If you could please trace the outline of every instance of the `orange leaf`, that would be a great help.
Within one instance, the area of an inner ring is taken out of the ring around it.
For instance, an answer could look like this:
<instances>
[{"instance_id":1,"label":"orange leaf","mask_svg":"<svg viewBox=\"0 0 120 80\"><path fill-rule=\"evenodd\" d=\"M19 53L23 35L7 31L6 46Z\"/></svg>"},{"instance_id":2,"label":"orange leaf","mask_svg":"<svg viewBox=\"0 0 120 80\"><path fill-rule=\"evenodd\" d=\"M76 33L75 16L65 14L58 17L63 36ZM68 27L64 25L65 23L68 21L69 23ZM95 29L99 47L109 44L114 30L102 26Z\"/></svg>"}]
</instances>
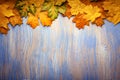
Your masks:
<instances>
[{"instance_id":1,"label":"orange leaf","mask_svg":"<svg viewBox=\"0 0 120 80\"><path fill-rule=\"evenodd\" d=\"M74 21L76 23L76 27L79 29L81 29L85 27L85 25L89 25L89 23L86 19L82 18L85 16L81 14L79 14L76 16L75 17L73 20L73 23Z\"/></svg>"},{"instance_id":2,"label":"orange leaf","mask_svg":"<svg viewBox=\"0 0 120 80\"><path fill-rule=\"evenodd\" d=\"M99 17L92 23L94 23L98 26L102 26L104 23L103 19L100 17Z\"/></svg>"},{"instance_id":3,"label":"orange leaf","mask_svg":"<svg viewBox=\"0 0 120 80\"><path fill-rule=\"evenodd\" d=\"M52 19L48 17L48 12L41 12L38 14L38 18L39 17L41 22L43 26L50 26L52 23Z\"/></svg>"},{"instance_id":4,"label":"orange leaf","mask_svg":"<svg viewBox=\"0 0 120 80\"><path fill-rule=\"evenodd\" d=\"M2 27L0 27L0 33L5 34L9 33L8 32L8 30Z\"/></svg>"},{"instance_id":5,"label":"orange leaf","mask_svg":"<svg viewBox=\"0 0 120 80\"><path fill-rule=\"evenodd\" d=\"M64 15L65 16L67 16L69 18L72 16L71 11L70 9L72 8L68 5L65 7L67 7L66 11Z\"/></svg>"},{"instance_id":6,"label":"orange leaf","mask_svg":"<svg viewBox=\"0 0 120 80\"><path fill-rule=\"evenodd\" d=\"M13 11L15 15L9 18L9 21L12 25L13 26L17 25L18 23L19 25L22 24L22 19L18 11L15 10Z\"/></svg>"},{"instance_id":7,"label":"orange leaf","mask_svg":"<svg viewBox=\"0 0 120 80\"><path fill-rule=\"evenodd\" d=\"M29 13L28 15L28 19L27 24L29 24L33 29L37 27L39 24L38 17L34 16L33 15Z\"/></svg>"}]
</instances>

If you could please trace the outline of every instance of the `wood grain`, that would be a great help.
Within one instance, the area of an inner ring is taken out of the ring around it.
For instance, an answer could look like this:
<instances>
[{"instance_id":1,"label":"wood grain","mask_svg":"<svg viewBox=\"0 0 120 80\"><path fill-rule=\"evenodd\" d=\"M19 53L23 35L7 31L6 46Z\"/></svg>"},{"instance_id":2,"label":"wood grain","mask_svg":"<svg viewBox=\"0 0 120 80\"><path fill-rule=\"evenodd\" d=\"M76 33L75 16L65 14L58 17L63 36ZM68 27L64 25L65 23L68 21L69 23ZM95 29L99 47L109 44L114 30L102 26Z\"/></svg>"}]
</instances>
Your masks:
<instances>
[{"instance_id":1,"label":"wood grain","mask_svg":"<svg viewBox=\"0 0 120 80\"><path fill-rule=\"evenodd\" d=\"M17 26L14 28L10 27L10 30L7 35L4 35L0 34L0 80L53 80L120 80L120 24L119 24L115 26L111 23L107 21L105 21L105 26L104 24L102 28L96 26L92 24L88 27L87 25L84 29L79 30L76 28L74 23L72 23L72 19L68 20L65 16L64 18L59 15L59 18L54 21L51 27L42 27L42 25L39 26L35 29L30 28L26 23L26 19L24 17L23 19L23 23L21 26Z\"/></svg>"}]
</instances>

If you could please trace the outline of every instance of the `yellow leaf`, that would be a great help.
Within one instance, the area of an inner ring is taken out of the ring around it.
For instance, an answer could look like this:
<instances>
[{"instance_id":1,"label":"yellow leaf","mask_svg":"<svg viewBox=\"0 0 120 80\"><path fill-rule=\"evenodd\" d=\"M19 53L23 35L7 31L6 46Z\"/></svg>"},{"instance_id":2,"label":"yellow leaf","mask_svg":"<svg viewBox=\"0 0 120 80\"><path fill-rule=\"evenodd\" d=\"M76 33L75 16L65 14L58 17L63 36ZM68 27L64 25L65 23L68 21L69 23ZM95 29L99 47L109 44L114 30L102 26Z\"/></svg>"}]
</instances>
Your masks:
<instances>
[{"instance_id":1,"label":"yellow leaf","mask_svg":"<svg viewBox=\"0 0 120 80\"><path fill-rule=\"evenodd\" d=\"M120 21L120 8L119 4L116 3L111 1L106 1L108 2L104 2L103 6L104 10L107 10L109 12L106 12L106 15L107 17L106 16L107 20L108 20L114 23L114 24L118 24ZM119 3L119 2L118 1L118 3Z\"/></svg>"},{"instance_id":2,"label":"yellow leaf","mask_svg":"<svg viewBox=\"0 0 120 80\"><path fill-rule=\"evenodd\" d=\"M96 18L100 17L101 16L100 9L96 6L94 7L90 5L88 7L87 5L84 9L84 12L87 14L83 17L86 19L92 21L90 22L94 22Z\"/></svg>"},{"instance_id":3,"label":"yellow leaf","mask_svg":"<svg viewBox=\"0 0 120 80\"><path fill-rule=\"evenodd\" d=\"M28 15L28 19L27 24L29 24L33 29L37 27L39 24L38 17L34 16L33 15L29 13Z\"/></svg>"},{"instance_id":4,"label":"yellow leaf","mask_svg":"<svg viewBox=\"0 0 120 80\"><path fill-rule=\"evenodd\" d=\"M48 12L40 12L38 16L43 26L50 26L52 23L52 19L48 17Z\"/></svg>"},{"instance_id":5,"label":"yellow leaf","mask_svg":"<svg viewBox=\"0 0 120 80\"><path fill-rule=\"evenodd\" d=\"M69 5L70 5L71 9L71 14L73 15L77 15L78 13L83 14L84 12L84 10L85 4L84 4L79 0L67 0Z\"/></svg>"}]
</instances>

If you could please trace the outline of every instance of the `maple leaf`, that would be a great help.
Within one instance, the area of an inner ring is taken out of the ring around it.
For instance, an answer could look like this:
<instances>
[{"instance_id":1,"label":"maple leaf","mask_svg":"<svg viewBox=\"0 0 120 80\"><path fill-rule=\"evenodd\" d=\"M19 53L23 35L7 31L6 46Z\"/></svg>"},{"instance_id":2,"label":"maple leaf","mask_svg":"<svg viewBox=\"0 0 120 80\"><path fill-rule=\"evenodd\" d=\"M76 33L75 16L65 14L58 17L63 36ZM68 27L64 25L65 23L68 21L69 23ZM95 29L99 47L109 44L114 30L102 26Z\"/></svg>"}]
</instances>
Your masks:
<instances>
[{"instance_id":1,"label":"maple leaf","mask_svg":"<svg viewBox=\"0 0 120 80\"><path fill-rule=\"evenodd\" d=\"M9 10L9 6L11 5L4 4L0 4L0 11L1 9L0 14L1 15L8 17L14 16L14 14L10 8Z\"/></svg>"},{"instance_id":2,"label":"maple leaf","mask_svg":"<svg viewBox=\"0 0 120 80\"><path fill-rule=\"evenodd\" d=\"M100 17L96 18L96 19L93 23L97 25L98 26L102 26L104 23L103 18Z\"/></svg>"},{"instance_id":3,"label":"maple leaf","mask_svg":"<svg viewBox=\"0 0 120 80\"><path fill-rule=\"evenodd\" d=\"M0 27L2 27L7 30L9 29L8 26L9 20L4 16L0 16Z\"/></svg>"},{"instance_id":4,"label":"maple leaf","mask_svg":"<svg viewBox=\"0 0 120 80\"><path fill-rule=\"evenodd\" d=\"M9 22L13 25L11 26L14 26L22 24L22 19L18 11L17 10L13 10L13 11L15 15L9 18Z\"/></svg>"},{"instance_id":5,"label":"maple leaf","mask_svg":"<svg viewBox=\"0 0 120 80\"><path fill-rule=\"evenodd\" d=\"M28 19L27 24L29 24L33 29L36 28L39 24L38 17L35 16L29 13L28 15Z\"/></svg>"},{"instance_id":6,"label":"maple leaf","mask_svg":"<svg viewBox=\"0 0 120 80\"><path fill-rule=\"evenodd\" d=\"M44 3L42 7L42 11L48 11L48 16L53 20L55 20L58 16L59 11L60 13L64 14L66 10L66 6L62 5L61 6L57 6L55 5L55 1L53 0L48 1L44 2Z\"/></svg>"},{"instance_id":7,"label":"maple leaf","mask_svg":"<svg viewBox=\"0 0 120 80\"><path fill-rule=\"evenodd\" d=\"M66 6L65 5L61 5L63 6L58 7L58 12L62 14L65 14L66 10Z\"/></svg>"},{"instance_id":8,"label":"maple leaf","mask_svg":"<svg viewBox=\"0 0 120 80\"><path fill-rule=\"evenodd\" d=\"M8 32L8 30L2 27L0 27L0 33L5 34L9 33Z\"/></svg>"},{"instance_id":9,"label":"maple leaf","mask_svg":"<svg viewBox=\"0 0 120 80\"><path fill-rule=\"evenodd\" d=\"M106 16L107 20L108 20L114 23L114 24L118 24L120 21L120 16L119 18L120 14L120 6L118 4L114 3L111 1L112 2L108 1L110 2L104 2L103 6L104 10L107 10L106 14L107 18Z\"/></svg>"},{"instance_id":10,"label":"maple leaf","mask_svg":"<svg viewBox=\"0 0 120 80\"><path fill-rule=\"evenodd\" d=\"M68 5L66 5L66 11L64 15L65 17L66 15L69 19L72 15L71 12L71 7Z\"/></svg>"},{"instance_id":11,"label":"maple leaf","mask_svg":"<svg viewBox=\"0 0 120 80\"><path fill-rule=\"evenodd\" d=\"M21 0L18 0L16 3L15 7L17 8L22 17L27 17L28 15L28 13L30 13L34 15L36 12L36 8L34 2L32 2L32 4L28 1L30 0L23 0L25 1Z\"/></svg>"},{"instance_id":12,"label":"maple leaf","mask_svg":"<svg viewBox=\"0 0 120 80\"><path fill-rule=\"evenodd\" d=\"M83 14L84 13L84 9L86 5L81 2L82 1L76 0L67 0L69 5L71 8L71 14L73 15L77 15L78 13Z\"/></svg>"},{"instance_id":13,"label":"maple leaf","mask_svg":"<svg viewBox=\"0 0 120 80\"><path fill-rule=\"evenodd\" d=\"M52 5L48 11L48 16L53 20L57 18L58 16L58 8L57 7L53 5L53 7Z\"/></svg>"},{"instance_id":14,"label":"maple leaf","mask_svg":"<svg viewBox=\"0 0 120 80\"><path fill-rule=\"evenodd\" d=\"M55 5L58 5L59 6L67 0L56 0Z\"/></svg>"},{"instance_id":15,"label":"maple leaf","mask_svg":"<svg viewBox=\"0 0 120 80\"><path fill-rule=\"evenodd\" d=\"M79 29L82 29L86 26L84 25L89 25L88 19L87 21L84 17L84 15L80 14L79 14L76 16L75 17L72 21L76 23L76 27Z\"/></svg>"},{"instance_id":16,"label":"maple leaf","mask_svg":"<svg viewBox=\"0 0 120 80\"><path fill-rule=\"evenodd\" d=\"M92 22L94 22L96 18L100 17L101 16L100 9L96 6L94 7L90 5L88 7L87 5L84 9L84 11L86 15L85 14L84 18L91 21Z\"/></svg>"},{"instance_id":17,"label":"maple leaf","mask_svg":"<svg viewBox=\"0 0 120 80\"><path fill-rule=\"evenodd\" d=\"M10 4L6 3L1 3L0 6L0 11L1 9L0 16L0 33L5 33L6 34L9 29L8 25L9 21L8 18L12 17L13 15L14 17L14 14L12 10L12 9L9 8Z\"/></svg>"},{"instance_id":18,"label":"maple leaf","mask_svg":"<svg viewBox=\"0 0 120 80\"><path fill-rule=\"evenodd\" d=\"M48 17L48 12L41 12L38 14L38 18L39 17L41 22L43 26L49 26L53 23L52 22L51 18Z\"/></svg>"},{"instance_id":19,"label":"maple leaf","mask_svg":"<svg viewBox=\"0 0 120 80\"><path fill-rule=\"evenodd\" d=\"M29 4L34 4L36 8L37 7L38 9L38 7L42 7L41 6L44 2L44 0L29 0Z\"/></svg>"}]
</instances>

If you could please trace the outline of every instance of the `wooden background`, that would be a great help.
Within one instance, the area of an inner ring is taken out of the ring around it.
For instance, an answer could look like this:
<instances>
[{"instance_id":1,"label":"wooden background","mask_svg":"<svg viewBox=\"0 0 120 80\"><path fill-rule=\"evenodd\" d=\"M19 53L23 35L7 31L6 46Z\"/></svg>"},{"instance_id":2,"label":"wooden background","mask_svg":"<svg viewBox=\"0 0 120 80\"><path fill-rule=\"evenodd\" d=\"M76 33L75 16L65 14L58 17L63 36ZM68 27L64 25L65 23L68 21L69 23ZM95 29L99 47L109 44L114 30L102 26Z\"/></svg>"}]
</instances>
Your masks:
<instances>
[{"instance_id":1,"label":"wooden background","mask_svg":"<svg viewBox=\"0 0 120 80\"><path fill-rule=\"evenodd\" d=\"M42 25L39 26L35 29L33 29L26 24L26 20L24 17L23 20L24 20L22 25L21 26L17 26L14 28L10 27L10 30L7 35L4 35L0 34L0 80L120 80L120 24L119 24L115 26L111 23L107 21L105 21L105 25L101 28L91 24L90 27L86 26L85 29L79 30L76 28L74 23L72 23L72 19L68 20L68 18L64 17L64 18L59 15L58 19L56 19L53 23L51 27L42 27Z\"/></svg>"}]
</instances>

